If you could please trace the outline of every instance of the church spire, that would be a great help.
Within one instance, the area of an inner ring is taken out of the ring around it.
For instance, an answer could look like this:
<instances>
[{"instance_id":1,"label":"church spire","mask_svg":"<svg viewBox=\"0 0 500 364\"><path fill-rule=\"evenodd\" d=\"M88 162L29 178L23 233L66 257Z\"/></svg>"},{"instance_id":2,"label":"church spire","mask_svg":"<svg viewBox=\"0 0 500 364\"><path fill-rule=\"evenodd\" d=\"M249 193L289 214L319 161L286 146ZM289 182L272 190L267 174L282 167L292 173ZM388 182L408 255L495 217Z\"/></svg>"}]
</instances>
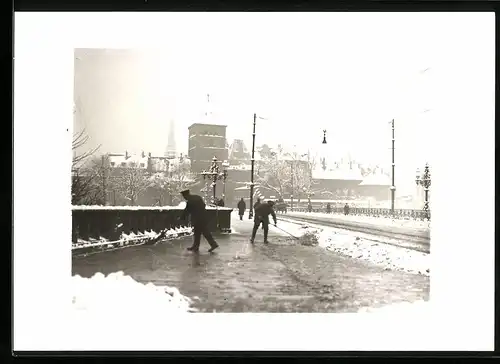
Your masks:
<instances>
[{"instance_id":1,"label":"church spire","mask_svg":"<svg viewBox=\"0 0 500 364\"><path fill-rule=\"evenodd\" d=\"M165 152L165 157L170 158L175 158L177 153L175 135L175 125L173 120L171 119L169 123L169 129L167 141L167 146Z\"/></svg>"}]
</instances>

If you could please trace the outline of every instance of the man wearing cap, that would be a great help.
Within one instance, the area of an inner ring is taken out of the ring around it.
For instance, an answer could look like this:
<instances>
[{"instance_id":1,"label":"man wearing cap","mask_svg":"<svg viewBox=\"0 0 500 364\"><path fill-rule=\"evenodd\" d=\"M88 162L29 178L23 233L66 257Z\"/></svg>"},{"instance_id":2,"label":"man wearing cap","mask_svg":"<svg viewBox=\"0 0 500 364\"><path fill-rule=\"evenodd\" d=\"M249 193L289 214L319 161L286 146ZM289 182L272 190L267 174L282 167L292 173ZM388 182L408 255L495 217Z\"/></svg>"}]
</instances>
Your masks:
<instances>
[{"instance_id":1,"label":"man wearing cap","mask_svg":"<svg viewBox=\"0 0 500 364\"><path fill-rule=\"evenodd\" d=\"M264 233L264 243L266 244L268 243L269 219L269 215L272 215L274 221L274 225L277 226L277 220L276 215L273 208L274 202L269 200L267 203L262 203L255 208L254 223L252 232L251 243L253 244L255 239L256 233L261 223L263 227Z\"/></svg>"},{"instance_id":2,"label":"man wearing cap","mask_svg":"<svg viewBox=\"0 0 500 364\"><path fill-rule=\"evenodd\" d=\"M208 218L206 212L205 204L202 198L198 195L190 194L190 190L185 190L180 192L186 201L186 206L180 218L180 219L185 220L189 214L191 217L191 223L193 227L193 245L187 249L194 252L198 252L201 240L201 236L202 234L210 245L210 249L207 251L211 252L218 248L218 244L214 239L208 227Z\"/></svg>"}]
</instances>

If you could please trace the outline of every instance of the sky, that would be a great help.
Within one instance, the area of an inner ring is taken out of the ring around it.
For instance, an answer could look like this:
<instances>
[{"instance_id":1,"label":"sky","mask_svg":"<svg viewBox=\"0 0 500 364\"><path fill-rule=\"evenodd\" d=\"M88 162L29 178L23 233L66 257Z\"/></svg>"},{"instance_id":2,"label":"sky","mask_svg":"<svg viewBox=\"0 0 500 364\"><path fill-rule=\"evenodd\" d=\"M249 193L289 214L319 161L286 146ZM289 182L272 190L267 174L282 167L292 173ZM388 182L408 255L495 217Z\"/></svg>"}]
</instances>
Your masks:
<instances>
[{"instance_id":1,"label":"sky","mask_svg":"<svg viewBox=\"0 0 500 364\"><path fill-rule=\"evenodd\" d=\"M213 121L227 125L228 141L242 138L250 149L253 113L267 120L258 119L256 143L296 145L301 149L324 150L325 154L343 156L349 154L357 161L390 167L391 158L391 120L395 118L396 164L408 176L430 159L434 146L429 137L442 97L450 86L440 83L440 74L447 63L453 62L454 52L460 44L448 41L463 24L449 21L438 13L289 13L231 14L215 18L195 13L181 21L173 17L163 30L165 35L160 43L104 56L90 63L88 50L77 50L75 64L75 97L79 100L81 116L75 125L76 129L85 128L90 137L89 146L100 144L102 152L151 152L155 155L163 155L166 147L170 120L175 120L176 144L180 152L187 152L188 126L196 122L203 122L209 93ZM323 129L327 130L327 145L322 145Z\"/></svg>"}]
</instances>

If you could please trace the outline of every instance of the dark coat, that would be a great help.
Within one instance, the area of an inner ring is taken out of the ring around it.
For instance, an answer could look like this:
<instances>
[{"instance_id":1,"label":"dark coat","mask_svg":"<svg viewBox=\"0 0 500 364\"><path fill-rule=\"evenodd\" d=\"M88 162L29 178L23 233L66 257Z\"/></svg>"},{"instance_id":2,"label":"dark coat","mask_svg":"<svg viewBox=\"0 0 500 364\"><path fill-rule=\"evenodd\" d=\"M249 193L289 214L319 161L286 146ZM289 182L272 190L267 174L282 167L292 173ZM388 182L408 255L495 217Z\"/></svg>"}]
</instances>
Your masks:
<instances>
[{"instance_id":1,"label":"dark coat","mask_svg":"<svg viewBox=\"0 0 500 364\"><path fill-rule=\"evenodd\" d=\"M207 215L204 200L198 195L189 195L186 200L186 206L182 213L181 219L185 220L189 214L191 217L191 224L194 226L205 226L208 222Z\"/></svg>"},{"instance_id":2,"label":"dark coat","mask_svg":"<svg viewBox=\"0 0 500 364\"><path fill-rule=\"evenodd\" d=\"M349 213L349 207L347 203L344 207L344 213L347 214Z\"/></svg>"},{"instance_id":3,"label":"dark coat","mask_svg":"<svg viewBox=\"0 0 500 364\"><path fill-rule=\"evenodd\" d=\"M246 202L245 204L244 200L241 200L239 201L237 206L239 211L239 215L243 215L243 214L246 209Z\"/></svg>"},{"instance_id":4,"label":"dark coat","mask_svg":"<svg viewBox=\"0 0 500 364\"><path fill-rule=\"evenodd\" d=\"M258 201L254 203L254 211L259 205L263 204L262 203Z\"/></svg>"},{"instance_id":5,"label":"dark coat","mask_svg":"<svg viewBox=\"0 0 500 364\"><path fill-rule=\"evenodd\" d=\"M265 220L268 221L269 219L269 215L272 215L274 221L276 224L277 218L276 220L276 215L274 210L269 204L265 203L262 203L255 208L255 213L254 220L257 221Z\"/></svg>"}]
</instances>

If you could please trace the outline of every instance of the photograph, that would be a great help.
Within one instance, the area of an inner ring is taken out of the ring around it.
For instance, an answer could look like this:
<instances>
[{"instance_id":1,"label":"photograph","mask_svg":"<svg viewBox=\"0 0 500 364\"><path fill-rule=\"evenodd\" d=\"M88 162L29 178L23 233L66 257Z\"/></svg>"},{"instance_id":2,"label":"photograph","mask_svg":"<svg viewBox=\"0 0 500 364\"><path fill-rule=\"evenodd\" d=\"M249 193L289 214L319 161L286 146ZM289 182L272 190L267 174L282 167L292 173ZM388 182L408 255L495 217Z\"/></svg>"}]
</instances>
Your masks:
<instances>
[{"instance_id":1,"label":"photograph","mask_svg":"<svg viewBox=\"0 0 500 364\"><path fill-rule=\"evenodd\" d=\"M79 295L72 297L76 306L107 280L146 286L161 299L180 309L194 312L317 313L343 313L380 309L391 304L424 303L429 300L432 166L428 149L416 154L415 134L425 138L426 126L432 122L432 56L413 46L415 51L388 64L388 54L374 55L349 67L353 55L344 58L334 53L332 59L310 44L307 55L316 61L316 68L302 74L293 60L293 49L271 50L271 40L260 44L268 56L245 59L240 52L214 40L212 60L172 46L153 50L77 48L74 53L74 126L72 177L72 273ZM397 92L397 116L390 118L390 102ZM122 296L110 289L103 302ZM261 105L262 115L250 112L252 104ZM330 88L311 88L318 79ZM244 73L232 76L232 67L245 69ZM358 45L365 53L373 46L367 43ZM263 68L250 68L252 61L261 62ZM329 100L343 100L333 109ZM137 298L131 289L130 305ZM117 284L117 289L126 289L126 285ZM389 85L380 85L382 77Z\"/></svg>"},{"instance_id":2,"label":"photograph","mask_svg":"<svg viewBox=\"0 0 500 364\"><path fill-rule=\"evenodd\" d=\"M494 14L483 12L179 12L69 13L16 13L14 72L14 139L13 346L15 353L40 351L179 351L328 351L349 352L487 350L493 346L494 280L494 173L495 57Z\"/></svg>"}]
</instances>

